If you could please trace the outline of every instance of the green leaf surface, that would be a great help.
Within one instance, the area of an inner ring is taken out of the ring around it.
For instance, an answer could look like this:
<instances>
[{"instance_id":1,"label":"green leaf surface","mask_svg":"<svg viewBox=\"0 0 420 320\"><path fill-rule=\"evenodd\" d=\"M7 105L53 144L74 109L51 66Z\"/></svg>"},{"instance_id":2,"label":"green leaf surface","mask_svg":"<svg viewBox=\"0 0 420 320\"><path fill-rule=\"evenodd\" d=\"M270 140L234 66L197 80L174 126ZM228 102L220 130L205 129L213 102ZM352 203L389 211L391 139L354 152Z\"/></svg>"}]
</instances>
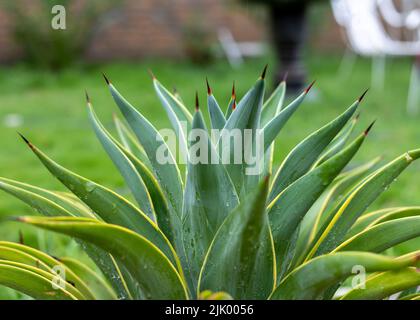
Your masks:
<instances>
[{"instance_id":1,"label":"green leaf surface","mask_svg":"<svg viewBox=\"0 0 420 320\"><path fill-rule=\"evenodd\" d=\"M297 145L287 156L279 168L273 181L269 198L270 202L288 186L307 172L322 152L353 115L356 110L360 102L358 100L338 117L310 135Z\"/></svg>"},{"instance_id":2,"label":"green leaf surface","mask_svg":"<svg viewBox=\"0 0 420 320\"><path fill-rule=\"evenodd\" d=\"M54 203L64 209L72 215L77 216L81 216L94 218L95 214L84 204L76 197L69 193L65 192L52 191L42 188L10 179L0 177L0 186L3 181L3 187L5 188L9 185L19 189L10 189L16 191L21 190L27 191L26 195L35 194ZM23 201L24 194L22 192L20 199ZM24 197L27 201L30 197L28 198Z\"/></svg>"},{"instance_id":3,"label":"green leaf surface","mask_svg":"<svg viewBox=\"0 0 420 320\"><path fill-rule=\"evenodd\" d=\"M384 299L394 294L409 288L419 286L420 284L420 272L415 268L402 268L404 269L390 271L377 274L370 276L363 285L359 285L348 292L339 299L343 300L377 300Z\"/></svg>"},{"instance_id":4,"label":"green leaf surface","mask_svg":"<svg viewBox=\"0 0 420 320\"><path fill-rule=\"evenodd\" d=\"M151 169L151 165L146 153L132 132L120 118L114 113L113 118L116 129L120 142L124 148L130 152L138 159L150 169Z\"/></svg>"},{"instance_id":5,"label":"green leaf surface","mask_svg":"<svg viewBox=\"0 0 420 320\"><path fill-rule=\"evenodd\" d=\"M269 219L274 241L278 268L277 272L280 278L286 271L291 260L286 259L287 251L295 249L290 247L293 234L307 212L322 193L354 156L359 149L365 139L366 135L364 132L357 138L346 148L328 160L318 167L310 171L305 175L298 179L277 196L269 206Z\"/></svg>"},{"instance_id":6,"label":"green leaf surface","mask_svg":"<svg viewBox=\"0 0 420 320\"><path fill-rule=\"evenodd\" d=\"M276 138L283 127L298 108L301 104L307 95L306 90L294 100L287 106L280 111L277 115L273 114L271 118L263 128L264 132L264 150L267 150Z\"/></svg>"},{"instance_id":7,"label":"green leaf surface","mask_svg":"<svg viewBox=\"0 0 420 320\"><path fill-rule=\"evenodd\" d=\"M367 272L374 272L395 270L410 266L416 265L419 261L419 257L418 253L413 255L396 258L392 258L372 253L358 252L351 252L349 251L323 255L313 259L303 264L294 270L288 275L284 279L274 291L270 298L274 300L283 300L292 299L296 300L313 299L322 299L326 291L332 286L337 284L353 274L353 267L357 265L363 266Z\"/></svg>"},{"instance_id":8,"label":"green leaf surface","mask_svg":"<svg viewBox=\"0 0 420 320\"><path fill-rule=\"evenodd\" d=\"M77 260L69 257L63 257L65 258L60 258L60 262L64 264L79 276L83 281L90 289L94 293L95 299L102 300L113 300L118 298L112 288L94 271L84 264Z\"/></svg>"},{"instance_id":9,"label":"green leaf surface","mask_svg":"<svg viewBox=\"0 0 420 320\"><path fill-rule=\"evenodd\" d=\"M239 203L238 197L232 182L223 164L200 162L196 163L188 162L187 179L184 195L183 229L184 247L188 266L186 266L187 273L192 292L195 292L196 287L199 274L205 255L216 232L226 217ZM204 157L208 160L212 154L216 157L218 156L207 133L203 117L201 111L197 111L194 116L192 127L196 133L201 132L192 143L192 148L190 149L192 160L196 155L193 145L198 144L201 146L201 152L207 151L208 157Z\"/></svg>"},{"instance_id":10,"label":"green leaf surface","mask_svg":"<svg viewBox=\"0 0 420 320\"><path fill-rule=\"evenodd\" d=\"M15 265L0 263L0 284L23 293L36 299L45 300L76 300L77 298L66 290L59 288L53 290L51 280L37 273Z\"/></svg>"},{"instance_id":11,"label":"green leaf surface","mask_svg":"<svg viewBox=\"0 0 420 320\"><path fill-rule=\"evenodd\" d=\"M188 155L188 145L187 140L189 129L191 125L192 116L183 104L178 100L165 88L164 88L156 78L153 78L153 82L155 90L167 114L169 120L176 134L178 139L179 147L183 155Z\"/></svg>"},{"instance_id":12,"label":"green leaf surface","mask_svg":"<svg viewBox=\"0 0 420 320\"><path fill-rule=\"evenodd\" d=\"M90 102L88 102L88 112L89 118L98 139L110 158L121 174L124 179L127 186L130 190L143 213L144 213L150 218L155 221L155 217L153 205L148 191L144 182L134 166L124 153L117 146L110 137L110 135L103 126L97 117Z\"/></svg>"},{"instance_id":13,"label":"green leaf surface","mask_svg":"<svg viewBox=\"0 0 420 320\"><path fill-rule=\"evenodd\" d=\"M389 248L406 241L420 236L420 215L417 216L402 218L380 223L366 229L366 230L359 233L350 238L338 246L334 251L362 251L377 252L379 253Z\"/></svg>"},{"instance_id":14,"label":"green leaf surface","mask_svg":"<svg viewBox=\"0 0 420 320\"><path fill-rule=\"evenodd\" d=\"M225 116L222 111L217 101L214 96L210 90L210 94L208 94L207 99L208 113L209 111L210 120L212 129L218 130L222 130L224 128L226 121Z\"/></svg>"},{"instance_id":15,"label":"green leaf surface","mask_svg":"<svg viewBox=\"0 0 420 320\"><path fill-rule=\"evenodd\" d=\"M258 175L250 175L246 173L247 167L254 164L246 164L248 155L245 150L256 150L257 129L260 129L260 122L261 112L265 88L265 83L264 79L260 78L241 100L227 121L221 133L217 147L221 158L229 174L239 196L243 196L254 187L258 180ZM251 138L245 139L245 129L250 129ZM233 137L236 133L240 133L241 141L239 142ZM240 157L239 160L234 158Z\"/></svg>"},{"instance_id":16,"label":"green leaf surface","mask_svg":"<svg viewBox=\"0 0 420 320\"><path fill-rule=\"evenodd\" d=\"M315 237L319 227L328 217L331 211L330 209L340 198L342 196L347 193L349 189L369 172L379 162L380 158L378 158L340 174L327 189L317 200L302 220L299 237L296 245L295 252L291 266L294 267L301 263L305 257L305 253L308 248Z\"/></svg>"},{"instance_id":17,"label":"green leaf surface","mask_svg":"<svg viewBox=\"0 0 420 320\"><path fill-rule=\"evenodd\" d=\"M283 106L286 90L286 82L282 81L276 88L265 102L263 105L261 116L261 126L263 127L270 121L279 113Z\"/></svg>"},{"instance_id":18,"label":"green leaf surface","mask_svg":"<svg viewBox=\"0 0 420 320\"><path fill-rule=\"evenodd\" d=\"M266 299L273 289L276 277L274 249L265 207L268 188L268 180L262 182L259 187L250 194L226 219L218 231L207 254L200 274L199 291L209 290L214 291L224 291L236 299Z\"/></svg>"},{"instance_id":19,"label":"green leaf surface","mask_svg":"<svg viewBox=\"0 0 420 320\"><path fill-rule=\"evenodd\" d=\"M346 235L346 240L353 236L361 232L366 229L376 225L380 223L406 217L416 216L420 215L420 207L400 207L396 208L389 208L376 211L363 215L357 219L355 223Z\"/></svg>"},{"instance_id":20,"label":"green leaf surface","mask_svg":"<svg viewBox=\"0 0 420 320\"><path fill-rule=\"evenodd\" d=\"M318 166L319 165L334 155L338 152L343 149L350 137L355 127L358 120L358 115L356 115L352 120L351 122L347 123L347 124L337 135L332 141L325 151L319 158L314 165L314 166Z\"/></svg>"},{"instance_id":21,"label":"green leaf surface","mask_svg":"<svg viewBox=\"0 0 420 320\"><path fill-rule=\"evenodd\" d=\"M331 251L340 244L351 227L367 208L382 192L386 190L389 186L412 162L420 157L420 149L408 152L374 172L361 183L347 196L343 199L337 208L336 212L331 220L326 222L319 232L316 242L309 253L307 259L311 258L314 254L319 255Z\"/></svg>"},{"instance_id":22,"label":"green leaf surface","mask_svg":"<svg viewBox=\"0 0 420 320\"><path fill-rule=\"evenodd\" d=\"M43 270L49 273L53 273L54 268L58 267L62 267L65 273L65 280L79 291L86 299L94 299L95 297L89 287L72 269L65 266L58 260L38 250L24 245L11 242L0 241L0 259L20 263Z\"/></svg>"},{"instance_id":23,"label":"green leaf surface","mask_svg":"<svg viewBox=\"0 0 420 320\"><path fill-rule=\"evenodd\" d=\"M154 173L160 184L170 205L176 215L180 218L182 210L182 196L183 190L182 181L179 170L172 155L169 148L166 144L162 137L152 124L124 98L110 82L109 88L114 99L131 128L143 147L153 167ZM162 163L162 159L158 159L157 153L167 155L167 163Z\"/></svg>"},{"instance_id":24,"label":"green leaf surface","mask_svg":"<svg viewBox=\"0 0 420 320\"><path fill-rule=\"evenodd\" d=\"M38 157L48 170L72 192L76 195L106 222L123 226L132 230L145 237L152 242L165 253L175 266L179 264L173 249L168 240L158 228L155 223L133 205L112 191L104 187L74 173L66 169L53 161L37 148L29 143L30 148Z\"/></svg>"},{"instance_id":25,"label":"green leaf surface","mask_svg":"<svg viewBox=\"0 0 420 320\"><path fill-rule=\"evenodd\" d=\"M159 227L166 236L170 241L171 243L175 243L175 238L174 231L177 226L172 224L177 222L173 220L173 216L169 208L168 202L164 195L164 193L159 183L147 166L143 163L130 152L123 147L124 146L119 145L120 148L132 163L143 180L146 186L153 204L154 209L156 217L156 221Z\"/></svg>"},{"instance_id":26,"label":"green leaf surface","mask_svg":"<svg viewBox=\"0 0 420 320\"><path fill-rule=\"evenodd\" d=\"M146 299L183 299L187 298L187 292L182 279L173 265L167 257L152 243L144 237L128 229L115 225L108 224L85 218L51 218L29 217L21 217L20 221L49 230L61 233L87 241L102 248L103 250L107 251L123 263L137 281L141 290L145 295Z\"/></svg>"}]
</instances>

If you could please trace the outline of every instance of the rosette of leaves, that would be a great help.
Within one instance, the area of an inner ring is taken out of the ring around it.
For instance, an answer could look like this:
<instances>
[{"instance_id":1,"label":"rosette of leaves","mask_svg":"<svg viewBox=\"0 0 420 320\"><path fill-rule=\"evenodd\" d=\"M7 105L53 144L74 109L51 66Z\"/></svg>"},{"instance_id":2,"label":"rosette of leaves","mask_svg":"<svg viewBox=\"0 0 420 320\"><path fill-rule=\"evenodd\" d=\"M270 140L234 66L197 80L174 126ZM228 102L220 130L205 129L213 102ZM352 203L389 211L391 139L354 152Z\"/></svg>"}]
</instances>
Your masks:
<instances>
[{"instance_id":1,"label":"rosette of leaves","mask_svg":"<svg viewBox=\"0 0 420 320\"><path fill-rule=\"evenodd\" d=\"M420 149L405 152L388 163L380 166L378 158L357 167L348 164L366 141L371 126L362 131L357 128L357 113L364 94L340 114L297 144L273 173L272 165L275 141L285 124L299 108L310 90L310 86L288 104L284 105L286 83L282 82L265 100L265 71L240 100L234 92L224 112L208 84L207 104L211 129L239 130L260 129L263 135L264 166L259 174L247 175L248 164L241 163L197 163L192 161L197 137L191 137L194 128L206 132L205 149L219 159L223 151L233 157L235 145L221 146L220 138L211 139L197 99L195 111L191 112L177 95L173 95L153 76L153 86L171 123L181 149L185 151L187 166L180 166L166 141L155 126L142 114L141 107L135 108L106 77L106 84L124 119L115 118L117 136L112 135L95 114L91 101L87 96L87 113L97 138L125 180L132 196L123 197L110 189L74 172L53 160L26 138L21 136L40 161L70 192L61 193L5 178L0 178L0 188L30 205L41 215L14 217L17 221L73 237L98 267L99 272L72 258L56 258L26 245L4 241L0 242L0 283L39 299L331 299L341 285L351 276L355 265L362 266L368 275L364 290L354 288L345 294L342 299L382 299L403 290L405 299L419 299L415 289L420 284L419 251L396 257L385 255L384 250L420 235L420 207L402 207L366 212L371 203L413 162L420 157ZM66 277L61 286L53 288L57 275L54 268L58 265L65 269ZM160 149L172 160L163 164L155 156ZM258 138L240 142L255 149Z\"/></svg>"}]
</instances>

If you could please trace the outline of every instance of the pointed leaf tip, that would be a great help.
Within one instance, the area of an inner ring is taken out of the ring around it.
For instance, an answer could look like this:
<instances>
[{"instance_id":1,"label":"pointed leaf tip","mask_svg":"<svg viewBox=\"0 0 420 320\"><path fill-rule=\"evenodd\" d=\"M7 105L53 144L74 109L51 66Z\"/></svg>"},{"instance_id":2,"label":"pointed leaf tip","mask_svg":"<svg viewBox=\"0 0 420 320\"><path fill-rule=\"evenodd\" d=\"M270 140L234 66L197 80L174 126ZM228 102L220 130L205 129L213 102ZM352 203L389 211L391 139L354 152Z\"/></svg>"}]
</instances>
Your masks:
<instances>
[{"instance_id":1,"label":"pointed leaf tip","mask_svg":"<svg viewBox=\"0 0 420 320\"><path fill-rule=\"evenodd\" d=\"M197 112L199 109L199 103L198 92L196 92L195 101L195 108Z\"/></svg>"},{"instance_id":2,"label":"pointed leaf tip","mask_svg":"<svg viewBox=\"0 0 420 320\"><path fill-rule=\"evenodd\" d=\"M283 78L281 82L286 82L288 77L289 72L287 70L283 76Z\"/></svg>"},{"instance_id":3,"label":"pointed leaf tip","mask_svg":"<svg viewBox=\"0 0 420 320\"><path fill-rule=\"evenodd\" d=\"M235 82L233 82L232 91L232 99L235 99L236 97L235 86Z\"/></svg>"},{"instance_id":4,"label":"pointed leaf tip","mask_svg":"<svg viewBox=\"0 0 420 320\"><path fill-rule=\"evenodd\" d=\"M29 140L24 137L19 131L18 133L19 135L28 146L29 146L32 150L33 146L29 141Z\"/></svg>"},{"instance_id":5,"label":"pointed leaf tip","mask_svg":"<svg viewBox=\"0 0 420 320\"><path fill-rule=\"evenodd\" d=\"M266 64L263 70L261 75L261 79L265 79L266 74L268 66L268 64Z\"/></svg>"},{"instance_id":6,"label":"pointed leaf tip","mask_svg":"<svg viewBox=\"0 0 420 320\"><path fill-rule=\"evenodd\" d=\"M359 97L358 101L361 102L362 101L366 94L369 90L369 88L365 90L363 94Z\"/></svg>"},{"instance_id":7,"label":"pointed leaf tip","mask_svg":"<svg viewBox=\"0 0 420 320\"><path fill-rule=\"evenodd\" d=\"M152 71L150 70L152 69L149 69L147 70L149 74L152 79L152 80L156 80L156 78Z\"/></svg>"},{"instance_id":8,"label":"pointed leaf tip","mask_svg":"<svg viewBox=\"0 0 420 320\"><path fill-rule=\"evenodd\" d=\"M212 90L209 84L207 76L206 79L207 91L208 95L211 95L212 94Z\"/></svg>"},{"instance_id":9,"label":"pointed leaf tip","mask_svg":"<svg viewBox=\"0 0 420 320\"><path fill-rule=\"evenodd\" d=\"M23 245L24 245L24 238L23 234L21 230L19 230L19 243Z\"/></svg>"},{"instance_id":10,"label":"pointed leaf tip","mask_svg":"<svg viewBox=\"0 0 420 320\"><path fill-rule=\"evenodd\" d=\"M369 132L375 123L376 121L375 119L368 127L364 132L364 135L367 136Z\"/></svg>"},{"instance_id":11,"label":"pointed leaf tip","mask_svg":"<svg viewBox=\"0 0 420 320\"><path fill-rule=\"evenodd\" d=\"M315 80L305 89L304 93L305 91L305 95L306 94L310 91L314 84L315 84L316 80Z\"/></svg>"},{"instance_id":12,"label":"pointed leaf tip","mask_svg":"<svg viewBox=\"0 0 420 320\"><path fill-rule=\"evenodd\" d=\"M91 101L88 93L86 89L85 91L85 95L87 104L91 104Z\"/></svg>"},{"instance_id":13,"label":"pointed leaf tip","mask_svg":"<svg viewBox=\"0 0 420 320\"><path fill-rule=\"evenodd\" d=\"M106 73L102 73L103 76L107 84L110 85L110 80L108 78L105 74Z\"/></svg>"}]
</instances>

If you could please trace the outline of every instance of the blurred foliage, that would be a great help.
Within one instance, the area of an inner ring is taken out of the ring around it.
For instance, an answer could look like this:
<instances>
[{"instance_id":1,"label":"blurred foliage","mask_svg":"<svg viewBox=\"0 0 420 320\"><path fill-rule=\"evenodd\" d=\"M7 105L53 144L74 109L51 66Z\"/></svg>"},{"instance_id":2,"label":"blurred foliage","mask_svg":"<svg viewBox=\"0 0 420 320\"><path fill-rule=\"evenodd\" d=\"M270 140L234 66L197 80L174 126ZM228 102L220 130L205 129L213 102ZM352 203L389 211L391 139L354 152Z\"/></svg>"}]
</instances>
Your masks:
<instances>
[{"instance_id":1,"label":"blurred foliage","mask_svg":"<svg viewBox=\"0 0 420 320\"><path fill-rule=\"evenodd\" d=\"M24 61L32 66L46 69L57 70L67 67L79 61L89 43L99 18L103 14L116 6L121 0L94 0L84 1L81 6L76 7L77 2L69 0L34 0L30 2L26 1L5 0L2 5L11 17L14 24L13 32L15 40L23 52ZM56 5L62 5L66 10L66 29L53 29L51 24L52 20L55 15L51 9Z\"/></svg>"},{"instance_id":2,"label":"blurred foliage","mask_svg":"<svg viewBox=\"0 0 420 320\"><path fill-rule=\"evenodd\" d=\"M213 49L212 45L214 41L210 28L201 21L203 20L195 19L185 25L183 32L183 45L185 53L189 60L195 64L201 65L205 65L213 61L214 57Z\"/></svg>"}]
</instances>

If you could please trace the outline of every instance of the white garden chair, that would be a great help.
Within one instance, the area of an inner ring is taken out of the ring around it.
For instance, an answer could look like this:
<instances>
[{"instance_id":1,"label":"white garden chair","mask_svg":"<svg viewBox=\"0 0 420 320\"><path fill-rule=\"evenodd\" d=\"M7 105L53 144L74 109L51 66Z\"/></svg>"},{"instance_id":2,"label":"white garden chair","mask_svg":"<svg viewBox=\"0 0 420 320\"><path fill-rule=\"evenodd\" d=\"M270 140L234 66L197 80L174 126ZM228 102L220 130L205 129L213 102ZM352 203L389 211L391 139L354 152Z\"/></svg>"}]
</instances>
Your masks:
<instances>
[{"instance_id":1,"label":"white garden chair","mask_svg":"<svg viewBox=\"0 0 420 320\"><path fill-rule=\"evenodd\" d=\"M232 67L236 67L243 63L244 57L258 57L263 55L266 51L266 47L263 43L259 42L254 42L250 41L244 42L239 42L235 40L233 35L228 28L223 27L218 30L218 38L222 48L228 60Z\"/></svg>"},{"instance_id":2,"label":"white garden chair","mask_svg":"<svg viewBox=\"0 0 420 320\"><path fill-rule=\"evenodd\" d=\"M385 73L385 56L411 56L415 57L420 55L420 36L410 41L393 40L387 33L382 23L378 10L380 3L385 4L385 2L378 0L333 0L331 1L334 16L338 24L343 27L345 32L347 41L350 47L357 55L372 57L372 87L383 89ZM413 70L410 82L409 92L408 97L418 96L416 86L419 82L417 78L417 70ZM412 113L418 109L418 99L408 98L407 110ZM415 25L417 15L407 20L411 13L403 21L411 21L413 27ZM396 16L388 15L388 19L391 19L396 24ZM382 7L382 11L387 10L386 8ZM413 100L416 105L412 106ZM395 8L393 14L397 13Z\"/></svg>"}]
</instances>

